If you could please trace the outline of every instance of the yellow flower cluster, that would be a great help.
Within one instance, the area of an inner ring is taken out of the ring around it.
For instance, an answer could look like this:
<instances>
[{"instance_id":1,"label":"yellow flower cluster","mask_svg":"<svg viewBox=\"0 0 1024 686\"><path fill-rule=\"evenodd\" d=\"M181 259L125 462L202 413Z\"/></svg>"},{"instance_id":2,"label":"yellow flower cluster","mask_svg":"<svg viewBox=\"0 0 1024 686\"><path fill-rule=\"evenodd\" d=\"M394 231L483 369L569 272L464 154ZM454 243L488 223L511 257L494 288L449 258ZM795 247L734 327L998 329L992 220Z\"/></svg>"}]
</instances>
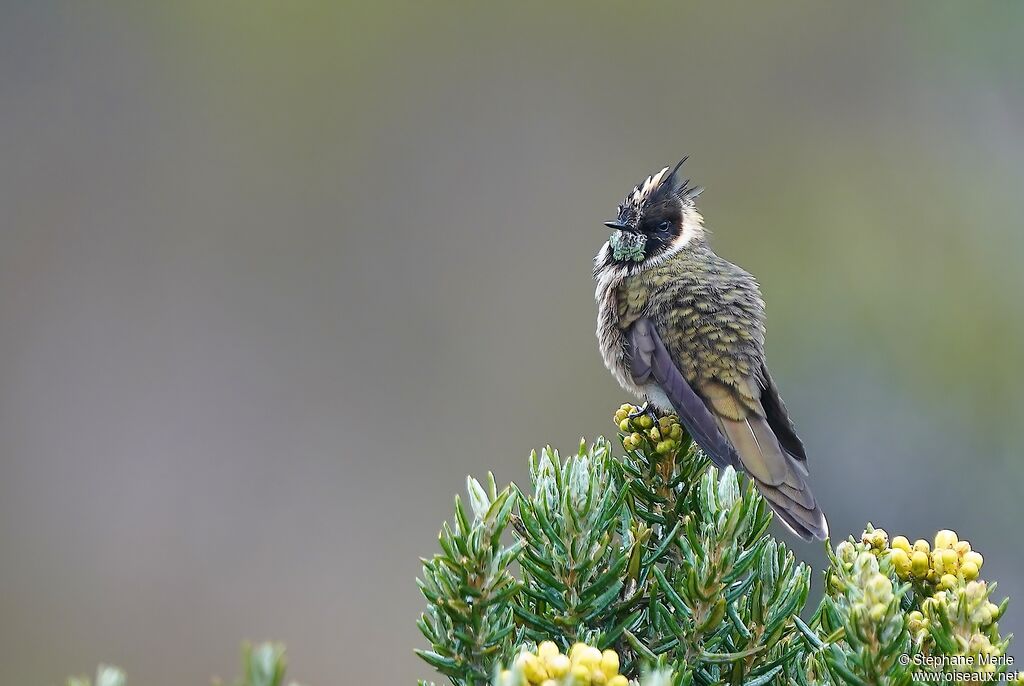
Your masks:
<instances>
[{"instance_id":1,"label":"yellow flower cluster","mask_svg":"<svg viewBox=\"0 0 1024 686\"><path fill-rule=\"evenodd\" d=\"M849 561L865 550L881 560L887 557L898 579L913 582L921 598L920 607L908 613L906 625L917 643L928 643L930 627L942 625L944 616L954 625L959 654L981 656L1003 655L1005 645L991 627L1001 614L1001 608L989 600L990 591L985 582L978 578L984 561L982 556L952 530L939 530L931 543L921 538L912 543L905 536L896 536L890 541L885 530L873 528L869 523L857 547L849 540L836 548L839 561ZM994 664L988 664L986 669L995 669Z\"/></svg>"},{"instance_id":2,"label":"yellow flower cluster","mask_svg":"<svg viewBox=\"0 0 1024 686\"><path fill-rule=\"evenodd\" d=\"M511 669L502 670L497 686L628 686L628 678L618 673L620 656L613 650L601 650L583 643L575 643L566 654L562 654L555 642L545 641L540 644L535 652L525 650L518 655Z\"/></svg>"},{"instance_id":3,"label":"yellow flower cluster","mask_svg":"<svg viewBox=\"0 0 1024 686\"><path fill-rule=\"evenodd\" d=\"M862 541L881 553L888 553L897 576L903 580L913 580L933 586L940 590L947 590L978 578L984 560L981 554L973 550L968 541L959 539L953 530L941 530L935 536L933 546L926 540L920 539L912 543L904 536L896 536L889 545L884 530L864 531Z\"/></svg>"},{"instance_id":4,"label":"yellow flower cluster","mask_svg":"<svg viewBox=\"0 0 1024 686\"><path fill-rule=\"evenodd\" d=\"M637 450L647 444L658 454L669 454L679 448L684 431L676 415L669 415L655 420L648 412L640 413L642 409L630 404L623 404L614 414L614 422L624 436L623 445L628 450Z\"/></svg>"}]
</instances>

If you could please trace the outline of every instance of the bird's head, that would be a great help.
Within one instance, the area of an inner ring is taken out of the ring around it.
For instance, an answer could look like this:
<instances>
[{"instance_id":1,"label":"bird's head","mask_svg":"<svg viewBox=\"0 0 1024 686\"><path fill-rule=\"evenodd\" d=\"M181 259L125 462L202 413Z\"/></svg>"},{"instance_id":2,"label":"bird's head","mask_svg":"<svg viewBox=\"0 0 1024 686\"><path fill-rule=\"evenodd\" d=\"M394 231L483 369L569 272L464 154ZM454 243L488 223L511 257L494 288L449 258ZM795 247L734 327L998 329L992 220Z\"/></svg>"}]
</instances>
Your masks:
<instances>
[{"instance_id":1,"label":"bird's head","mask_svg":"<svg viewBox=\"0 0 1024 686\"><path fill-rule=\"evenodd\" d=\"M695 206L695 199L702 192L702 188L689 185L689 179L681 178L680 169L687 158L685 157L673 168L666 167L636 186L619 206L616 219L604 224L614 230L608 241L608 256L613 262L629 264L644 263L703 236L702 219Z\"/></svg>"}]
</instances>

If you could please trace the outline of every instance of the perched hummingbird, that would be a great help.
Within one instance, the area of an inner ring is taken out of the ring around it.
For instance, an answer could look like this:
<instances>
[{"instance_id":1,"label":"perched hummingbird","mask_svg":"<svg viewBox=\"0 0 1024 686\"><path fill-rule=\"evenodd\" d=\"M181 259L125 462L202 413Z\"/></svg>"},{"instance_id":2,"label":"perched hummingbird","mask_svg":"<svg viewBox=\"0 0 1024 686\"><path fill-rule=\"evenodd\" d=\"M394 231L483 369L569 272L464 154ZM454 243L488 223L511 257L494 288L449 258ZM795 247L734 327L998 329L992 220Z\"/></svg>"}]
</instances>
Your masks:
<instances>
[{"instance_id":1,"label":"perched hummingbird","mask_svg":"<svg viewBox=\"0 0 1024 686\"><path fill-rule=\"evenodd\" d=\"M783 522L805 540L826 538L828 531L826 519L807 484L807 456L764 361L764 303L756 280L749 273L715 254L709 245L695 199L704 190L679 177L684 158L674 169L664 168L635 187L618 208L617 218L605 224L614 231L595 257L596 298L599 309L597 335L604 362L622 386L661 412L676 412L693 439L715 464L745 470Z\"/></svg>"}]
</instances>

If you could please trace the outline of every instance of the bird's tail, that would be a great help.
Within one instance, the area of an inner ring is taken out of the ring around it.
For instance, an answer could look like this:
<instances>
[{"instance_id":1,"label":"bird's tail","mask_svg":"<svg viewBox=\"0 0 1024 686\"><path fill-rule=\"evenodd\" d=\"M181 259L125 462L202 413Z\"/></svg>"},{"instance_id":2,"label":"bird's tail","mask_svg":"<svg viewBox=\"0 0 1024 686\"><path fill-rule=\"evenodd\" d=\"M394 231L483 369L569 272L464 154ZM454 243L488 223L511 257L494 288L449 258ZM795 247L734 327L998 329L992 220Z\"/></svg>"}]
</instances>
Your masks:
<instances>
[{"instance_id":1,"label":"bird's tail","mask_svg":"<svg viewBox=\"0 0 1024 686\"><path fill-rule=\"evenodd\" d=\"M817 503L805 478L806 470L801 462L793 457L783 448L765 420L754 414L739 421L719 417L725 432L741 460L743 469L751 476L761 493L784 524L804 540L824 540L828 535L828 524L823 512Z\"/></svg>"}]
</instances>

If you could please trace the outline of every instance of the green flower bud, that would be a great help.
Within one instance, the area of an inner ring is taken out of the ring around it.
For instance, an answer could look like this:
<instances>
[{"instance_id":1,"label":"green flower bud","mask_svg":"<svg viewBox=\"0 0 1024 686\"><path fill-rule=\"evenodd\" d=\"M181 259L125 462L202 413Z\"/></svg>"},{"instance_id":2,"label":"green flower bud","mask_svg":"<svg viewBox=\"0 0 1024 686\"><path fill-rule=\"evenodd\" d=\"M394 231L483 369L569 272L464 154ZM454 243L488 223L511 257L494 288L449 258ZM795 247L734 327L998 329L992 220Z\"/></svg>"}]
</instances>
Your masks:
<instances>
[{"instance_id":1,"label":"green flower bud","mask_svg":"<svg viewBox=\"0 0 1024 686\"><path fill-rule=\"evenodd\" d=\"M867 598L874 603L880 603L887 604L892 598L892 594L893 586L891 580L886 576L882 574L877 574L870 578L865 588Z\"/></svg>"},{"instance_id":2,"label":"green flower bud","mask_svg":"<svg viewBox=\"0 0 1024 686\"><path fill-rule=\"evenodd\" d=\"M843 593L847 587L845 583L837 574L830 573L828 576L828 586L836 593Z\"/></svg>"},{"instance_id":3,"label":"green flower bud","mask_svg":"<svg viewBox=\"0 0 1024 686\"><path fill-rule=\"evenodd\" d=\"M654 422L650 415L644 413L639 419L639 424L641 428L645 430L649 429L653 426Z\"/></svg>"},{"instance_id":4,"label":"green flower bud","mask_svg":"<svg viewBox=\"0 0 1024 686\"><path fill-rule=\"evenodd\" d=\"M986 604L978 609L972 616L972 619L981 627L987 627L993 622L994 617L992 612Z\"/></svg>"},{"instance_id":5,"label":"green flower bud","mask_svg":"<svg viewBox=\"0 0 1024 686\"><path fill-rule=\"evenodd\" d=\"M873 623L878 624L886 617L887 606L881 603L877 603L870 608L869 617Z\"/></svg>"},{"instance_id":6,"label":"green flower bud","mask_svg":"<svg viewBox=\"0 0 1024 686\"><path fill-rule=\"evenodd\" d=\"M852 565L857 555L856 547L848 541L843 541L836 547L836 555L837 559L846 564Z\"/></svg>"},{"instance_id":7,"label":"green flower bud","mask_svg":"<svg viewBox=\"0 0 1024 686\"><path fill-rule=\"evenodd\" d=\"M661 441L657 443L656 450L659 454L668 454L671 450L671 445L669 441Z\"/></svg>"},{"instance_id":8,"label":"green flower bud","mask_svg":"<svg viewBox=\"0 0 1024 686\"><path fill-rule=\"evenodd\" d=\"M978 633L971 636L968 646L968 654L975 655L988 655L993 651L993 647L988 639L985 635Z\"/></svg>"},{"instance_id":9,"label":"green flower bud","mask_svg":"<svg viewBox=\"0 0 1024 686\"><path fill-rule=\"evenodd\" d=\"M568 681L572 686L588 686L590 683L590 670L585 666L581 664L576 664L571 669Z\"/></svg>"},{"instance_id":10,"label":"green flower bud","mask_svg":"<svg viewBox=\"0 0 1024 686\"><path fill-rule=\"evenodd\" d=\"M631 429L630 423L628 419L624 419L619 422L619 428L621 432L626 433L630 433Z\"/></svg>"},{"instance_id":11,"label":"green flower bud","mask_svg":"<svg viewBox=\"0 0 1024 686\"><path fill-rule=\"evenodd\" d=\"M682 427L677 424L672 426L670 434L671 438L678 441L682 438L683 432Z\"/></svg>"}]
</instances>

